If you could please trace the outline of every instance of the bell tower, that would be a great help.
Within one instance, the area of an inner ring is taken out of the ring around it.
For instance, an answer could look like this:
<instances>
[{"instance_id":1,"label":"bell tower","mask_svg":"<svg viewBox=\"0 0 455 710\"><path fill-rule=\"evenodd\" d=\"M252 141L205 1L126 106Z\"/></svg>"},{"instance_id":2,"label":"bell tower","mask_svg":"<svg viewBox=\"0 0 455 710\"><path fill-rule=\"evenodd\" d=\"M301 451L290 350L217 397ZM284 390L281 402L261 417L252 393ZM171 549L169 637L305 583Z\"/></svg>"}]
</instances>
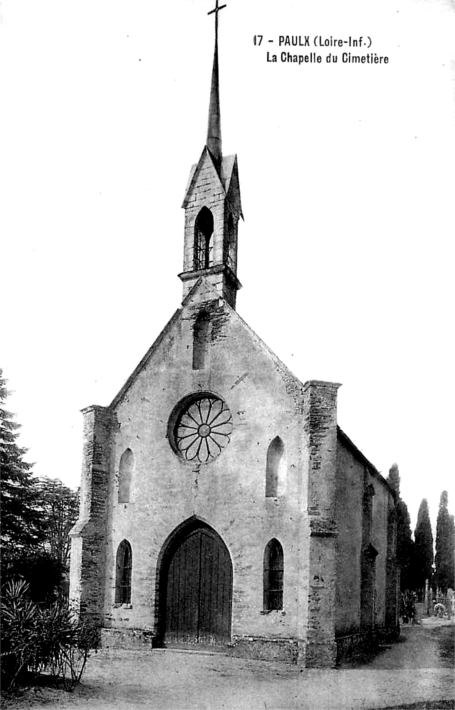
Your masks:
<instances>
[{"instance_id":1,"label":"bell tower","mask_svg":"<svg viewBox=\"0 0 455 710\"><path fill-rule=\"evenodd\" d=\"M182 206L185 211L185 226L183 272L178 275L183 283L183 299L189 293L200 277L206 278L221 296L234 308L236 304L236 294L241 285L237 277L238 223L242 213L237 160L237 156L223 156L222 151L218 56L218 13L226 5L220 6L216 0L216 8L207 14L215 13L215 43L210 95L208 123L206 143L198 163L192 166L184 200Z\"/></svg>"}]
</instances>

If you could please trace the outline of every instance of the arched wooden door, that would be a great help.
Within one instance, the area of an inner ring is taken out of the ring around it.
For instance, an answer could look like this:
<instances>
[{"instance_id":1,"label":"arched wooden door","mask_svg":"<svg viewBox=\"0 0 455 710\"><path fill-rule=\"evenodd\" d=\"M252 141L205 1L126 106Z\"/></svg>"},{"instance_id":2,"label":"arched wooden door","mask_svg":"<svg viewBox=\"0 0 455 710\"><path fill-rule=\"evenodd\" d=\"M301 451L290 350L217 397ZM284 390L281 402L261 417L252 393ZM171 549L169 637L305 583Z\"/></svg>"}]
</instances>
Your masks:
<instances>
[{"instance_id":1,"label":"arched wooden door","mask_svg":"<svg viewBox=\"0 0 455 710\"><path fill-rule=\"evenodd\" d=\"M165 585L165 602L163 611L165 616L164 645L208 644L213 645L221 645L230 641L232 596L232 564L228 550L219 535L208 527L200 527L190 533L173 546L168 557L167 572L163 581Z\"/></svg>"}]
</instances>

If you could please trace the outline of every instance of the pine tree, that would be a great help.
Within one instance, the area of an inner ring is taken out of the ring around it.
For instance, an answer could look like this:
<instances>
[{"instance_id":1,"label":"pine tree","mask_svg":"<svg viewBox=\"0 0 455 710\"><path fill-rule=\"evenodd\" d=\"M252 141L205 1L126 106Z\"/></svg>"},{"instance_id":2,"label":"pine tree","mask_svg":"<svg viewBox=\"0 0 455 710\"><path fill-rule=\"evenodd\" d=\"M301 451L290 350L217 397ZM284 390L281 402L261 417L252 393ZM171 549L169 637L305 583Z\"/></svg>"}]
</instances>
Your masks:
<instances>
[{"instance_id":1,"label":"pine tree","mask_svg":"<svg viewBox=\"0 0 455 710\"><path fill-rule=\"evenodd\" d=\"M434 555L433 550L433 538L428 504L427 499L423 499L420 505L417 519L417 523L414 534L415 543L414 546L414 572L416 587L420 592L424 591L426 579L431 581Z\"/></svg>"},{"instance_id":2,"label":"pine tree","mask_svg":"<svg viewBox=\"0 0 455 710\"><path fill-rule=\"evenodd\" d=\"M400 476L398 466L395 462L390 469L387 481L396 495L397 544L397 562L400 568L400 585L402 591L414 588L413 562L414 550L414 544L412 537L410 518L406 503L401 499L400 492Z\"/></svg>"},{"instance_id":3,"label":"pine tree","mask_svg":"<svg viewBox=\"0 0 455 710\"><path fill-rule=\"evenodd\" d=\"M448 588L454 589L454 552L455 544L454 537L455 533L454 526L454 517L449 514L448 507L448 492L444 490L441 494L437 519L436 535L435 576L437 586L445 595Z\"/></svg>"},{"instance_id":4,"label":"pine tree","mask_svg":"<svg viewBox=\"0 0 455 710\"><path fill-rule=\"evenodd\" d=\"M1 475L1 545L2 549L1 564L2 582L22 578L29 583L31 599L43 603L52 602L65 588L69 562L69 531L76 521L78 513L78 493L66 487L59 480L41 479L32 476L32 465L23 460L27 450L18 446L17 441L19 426L14 420L14 416L4 408L8 393L5 380L0 369L0 453Z\"/></svg>"},{"instance_id":5,"label":"pine tree","mask_svg":"<svg viewBox=\"0 0 455 710\"><path fill-rule=\"evenodd\" d=\"M32 465L23 460L27 450L18 446L17 441L19 426L14 420L14 415L5 409L6 400L9 393L6 387L6 381L0 368L0 459L1 481L1 532L2 562L3 566L28 549L36 547L43 538L43 532L41 528L41 515L37 507L38 491L36 481L32 476Z\"/></svg>"}]
</instances>

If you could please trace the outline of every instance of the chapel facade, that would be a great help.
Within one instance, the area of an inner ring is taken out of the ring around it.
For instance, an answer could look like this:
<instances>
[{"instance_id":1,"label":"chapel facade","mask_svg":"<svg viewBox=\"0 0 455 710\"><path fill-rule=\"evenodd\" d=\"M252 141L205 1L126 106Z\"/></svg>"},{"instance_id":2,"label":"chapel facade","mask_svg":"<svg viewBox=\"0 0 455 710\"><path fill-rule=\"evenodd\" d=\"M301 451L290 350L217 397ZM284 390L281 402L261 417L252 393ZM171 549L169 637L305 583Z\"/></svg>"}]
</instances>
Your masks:
<instances>
[{"instance_id":1,"label":"chapel facade","mask_svg":"<svg viewBox=\"0 0 455 710\"><path fill-rule=\"evenodd\" d=\"M70 600L77 612L98 624L103 645L170 647L215 646L237 655L287 660L305 666L331 666L350 645L381 632L395 632L398 624L395 513L395 497L384 478L337 426L337 383L316 381L300 382L247 325L236 312L238 232L242 211L237 157L222 155L216 10L215 15L215 43L207 139L198 163L192 168L183 204L185 219L182 304L110 405L85 408L80 517L72 532Z\"/></svg>"}]
</instances>

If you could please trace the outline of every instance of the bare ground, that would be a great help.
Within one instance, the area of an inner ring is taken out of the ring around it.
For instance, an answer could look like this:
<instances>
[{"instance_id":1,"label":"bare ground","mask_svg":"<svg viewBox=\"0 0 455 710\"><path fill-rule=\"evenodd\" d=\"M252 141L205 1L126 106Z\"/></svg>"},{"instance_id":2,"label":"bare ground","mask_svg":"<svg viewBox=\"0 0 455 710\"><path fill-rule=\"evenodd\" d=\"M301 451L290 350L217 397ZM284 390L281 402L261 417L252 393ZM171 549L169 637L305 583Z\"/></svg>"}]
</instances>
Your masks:
<instances>
[{"instance_id":1,"label":"bare ground","mask_svg":"<svg viewBox=\"0 0 455 710\"><path fill-rule=\"evenodd\" d=\"M332 670L303 670L280 663L239 659L218 654L155 650L151 652L101 651L91 657L81 684L71 693L48 687L27 688L20 696L5 700L5 707L23 710L47 708L98 710L250 710L358 710L388 709L430 710L455 708L454 642L455 626L449 622L429 619L417 626L404 627L399 642L383 649L372 658L357 659Z\"/></svg>"}]
</instances>

